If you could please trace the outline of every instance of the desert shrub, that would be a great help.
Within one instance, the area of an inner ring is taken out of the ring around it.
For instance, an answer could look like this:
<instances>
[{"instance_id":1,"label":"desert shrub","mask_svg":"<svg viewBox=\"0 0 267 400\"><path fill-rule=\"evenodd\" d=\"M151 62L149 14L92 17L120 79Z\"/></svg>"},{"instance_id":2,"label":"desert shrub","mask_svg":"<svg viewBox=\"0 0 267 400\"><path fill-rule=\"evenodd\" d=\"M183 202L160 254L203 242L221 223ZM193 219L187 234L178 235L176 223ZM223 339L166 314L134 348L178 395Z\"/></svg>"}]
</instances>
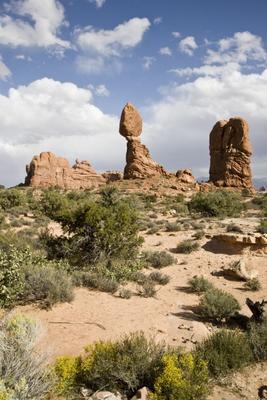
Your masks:
<instances>
[{"instance_id":1,"label":"desert shrub","mask_svg":"<svg viewBox=\"0 0 267 400\"><path fill-rule=\"evenodd\" d=\"M205 232L202 230L198 230L194 233L193 237L195 240L199 240L203 238L205 236Z\"/></svg>"},{"instance_id":2,"label":"desert shrub","mask_svg":"<svg viewBox=\"0 0 267 400\"><path fill-rule=\"evenodd\" d=\"M129 299L131 298L133 293L132 292L130 289L129 289L124 288L120 289L119 293L119 297L125 299Z\"/></svg>"},{"instance_id":3,"label":"desert shrub","mask_svg":"<svg viewBox=\"0 0 267 400\"><path fill-rule=\"evenodd\" d=\"M229 232L233 232L242 233L243 231L241 227L233 223L229 224L228 224L226 228L226 231Z\"/></svg>"},{"instance_id":4,"label":"desert shrub","mask_svg":"<svg viewBox=\"0 0 267 400\"><path fill-rule=\"evenodd\" d=\"M111 277L104 276L96 272L82 271L75 271L73 274L73 282L75 286L81 286L86 287L92 289L96 289L100 291L110 293L114 293L118 290L119 284L116 280L109 278Z\"/></svg>"},{"instance_id":5,"label":"desert shrub","mask_svg":"<svg viewBox=\"0 0 267 400\"><path fill-rule=\"evenodd\" d=\"M177 253L189 254L199 249L199 244L196 242L190 240L186 240L178 244L175 250L176 254Z\"/></svg>"},{"instance_id":6,"label":"desert shrub","mask_svg":"<svg viewBox=\"0 0 267 400\"><path fill-rule=\"evenodd\" d=\"M243 367L249 363L252 359L252 355L247 338L244 334L238 331L231 331L223 329L210 336L201 343L196 346L196 351L199 357L207 363L210 374L215 377L223 376L232 371Z\"/></svg>"},{"instance_id":7,"label":"desert shrub","mask_svg":"<svg viewBox=\"0 0 267 400\"><path fill-rule=\"evenodd\" d=\"M167 222L166 225L166 231L169 232L176 232L181 230L181 225L179 223L175 222Z\"/></svg>"},{"instance_id":8,"label":"desert shrub","mask_svg":"<svg viewBox=\"0 0 267 400\"><path fill-rule=\"evenodd\" d=\"M186 400L205 399L208 392L208 370L205 362L196 357L191 353L179 354L181 355L173 354L168 354L163 356L162 361L162 365L160 372L155 381L154 388L154 392L151 396L151 399L156 400Z\"/></svg>"},{"instance_id":9,"label":"desert shrub","mask_svg":"<svg viewBox=\"0 0 267 400\"><path fill-rule=\"evenodd\" d=\"M0 380L1 384L0 391L3 399L3 392L10 393L10 399L43 399L52 388L54 383L52 375L47 367L48 358L45 354L41 354L37 349L37 344L40 328L36 322L26 317L17 315L14 315L2 321L0 335Z\"/></svg>"},{"instance_id":10,"label":"desert shrub","mask_svg":"<svg viewBox=\"0 0 267 400\"><path fill-rule=\"evenodd\" d=\"M165 344L157 344L151 339L147 339L143 333L133 333L116 342L99 342L87 347L85 357L82 358L81 363L80 373L78 378L80 383L94 390L100 390L104 388L111 391L118 390L129 395L133 394L141 387L146 386L152 389L156 371L161 363L161 359L166 349Z\"/></svg>"},{"instance_id":11,"label":"desert shrub","mask_svg":"<svg viewBox=\"0 0 267 400\"><path fill-rule=\"evenodd\" d=\"M151 280L156 283L160 285L165 285L169 283L170 282L170 278L169 276L158 271L150 273L149 278Z\"/></svg>"},{"instance_id":12,"label":"desert shrub","mask_svg":"<svg viewBox=\"0 0 267 400\"><path fill-rule=\"evenodd\" d=\"M207 291L213 288L213 284L203 276L194 276L188 281L188 285L189 285L191 291L197 293L202 293Z\"/></svg>"},{"instance_id":13,"label":"desert shrub","mask_svg":"<svg viewBox=\"0 0 267 400\"><path fill-rule=\"evenodd\" d=\"M249 279L246 283L245 281L244 287L245 289L253 291L257 291L261 289L262 287L260 282L258 278L251 278L253 279Z\"/></svg>"},{"instance_id":14,"label":"desert shrub","mask_svg":"<svg viewBox=\"0 0 267 400\"><path fill-rule=\"evenodd\" d=\"M261 220L259 225L258 228L258 232L263 233L261 234L266 234L267 232L267 219L262 219L264 220Z\"/></svg>"},{"instance_id":15,"label":"desert shrub","mask_svg":"<svg viewBox=\"0 0 267 400\"><path fill-rule=\"evenodd\" d=\"M57 358L53 368L56 379L56 384L55 388L56 394L61 395L65 395L75 390L77 383L77 377L79 372L80 364L80 359L77 357L64 356Z\"/></svg>"},{"instance_id":16,"label":"desert shrub","mask_svg":"<svg viewBox=\"0 0 267 400\"><path fill-rule=\"evenodd\" d=\"M161 268L166 267L175 263L177 261L176 260L172 255L165 251L150 251L148 252L144 252L143 255L144 260L152 267L155 268Z\"/></svg>"},{"instance_id":17,"label":"desert shrub","mask_svg":"<svg viewBox=\"0 0 267 400\"><path fill-rule=\"evenodd\" d=\"M18 296L22 292L23 286L23 275L21 269L21 265L27 260L29 256L27 252L22 252L12 247L8 253L0 249L0 307L9 307L13 305Z\"/></svg>"},{"instance_id":18,"label":"desert shrub","mask_svg":"<svg viewBox=\"0 0 267 400\"><path fill-rule=\"evenodd\" d=\"M248 339L255 361L267 360L267 318L265 317L261 323L252 322L249 327L247 334Z\"/></svg>"},{"instance_id":19,"label":"desert shrub","mask_svg":"<svg viewBox=\"0 0 267 400\"><path fill-rule=\"evenodd\" d=\"M146 275L142 272L138 271L139 272L134 273L131 278L132 281L138 283L138 284L142 284L148 280L148 276Z\"/></svg>"},{"instance_id":20,"label":"desert shrub","mask_svg":"<svg viewBox=\"0 0 267 400\"><path fill-rule=\"evenodd\" d=\"M153 297L155 296L157 291L156 292L155 282L154 282L151 280L146 280L139 288L139 295L142 297L146 298Z\"/></svg>"},{"instance_id":21,"label":"desert shrub","mask_svg":"<svg viewBox=\"0 0 267 400\"><path fill-rule=\"evenodd\" d=\"M3 214L0 210L0 227L5 221L5 217L4 212Z\"/></svg>"},{"instance_id":22,"label":"desert shrub","mask_svg":"<svg viewBox=\"0 0 267 400\"><path fill-rule=\"evenodd\" d=\"M19 234L11 230L7 230L4 232L0 232L0 250L2 250L8 252L11 246L12 246L17 249L22 250L26 248L37 249L35 250L41 249L42 246L38 239L38 238L37 234L36 236L28 229L26 230L20 231Z\"/></svg>"},{"instance_id":23,"label":"desert shrub","mask_svg":"<svg viewBox=\"0 0 267 400\"><path fill-rule=\"evenodd\" d=\"M8 210L14 207L21 206L25 203L25 196L24 192L18 189L8 189L4 190L0 190L0 210L1 208L4 210Z\"/></svg>"},{"instance_id":24,"label":"desert shrub","mask_svg":"<svg viewBox=\"0 0 267 400\"><path fill-rule=\"evenodd\" d=\"M115 202L110 205L100 199L100 202L90 201L79 204L70 208L64 204L58 207L56 212L52 213L52 217L57 221L61 223L68 237L60 238L66 251L66 254L72 263L77 265L94 263L103 258L113 258L120 257L123 259L134 259L143 240L138 235L137 215L135 210L131 209L127 202L122 199ZM56 239L57 245L61 243ZM51 237L50 244L53 240Z\"/></svg>"},{"instance_id":25,"label":"desert shrub","mask_svg":"<svg viewBox=\"0 0 267 400\"><path fill-rule=\"evenodd\" d=\"M148 229L146 233L150 235L158 233L161 228L155 223L153 223L153 226L152 226Z\"/></svg>"},{"instance_id":26,"label":"desert shrub","mask_svg":"<svg viewBox=\"0 0 267 400\"><path fill-rule=\"evenodd\" d=\"M199 213L204 216L217 217L235 216L239 216L244 209L244 205L239 194L235 193L228 192L224 190L218 190L213 192L199 192L194 195L191 200L189 204L189 208L191 212L195 212Z\"/></svg>"},{"instance_id":27,"label":"desert shrub","mask_svg":"<svg viewBox=\"0 0 267 400\"><path fill-rule=\"evenodd\" d=\"M202 297L199 304L199 313L202 317L206 319L215 321L220 322L225 319L226 320L240 310L240 306L238 302L231 294L224 291L216 288L212 288L206 292Z\"/></svg>"},{"instance_id":28,"label":"desert shrub","mask_svg":"<svg viewBox=\"0 0 267 400\"><path fill-rule=\"evenodd\" d=\"M56 303L61 302L68 302L72 301L74 297L73 290L73 285L70 277L64 269L60 268L58 264L44 260L44 263L38 263L37 265L29 264L22 268L24 277L24 284L22 293L20 297L23 302L37 301L44 307L50 307Z\"/></svg>"}]
</instances>

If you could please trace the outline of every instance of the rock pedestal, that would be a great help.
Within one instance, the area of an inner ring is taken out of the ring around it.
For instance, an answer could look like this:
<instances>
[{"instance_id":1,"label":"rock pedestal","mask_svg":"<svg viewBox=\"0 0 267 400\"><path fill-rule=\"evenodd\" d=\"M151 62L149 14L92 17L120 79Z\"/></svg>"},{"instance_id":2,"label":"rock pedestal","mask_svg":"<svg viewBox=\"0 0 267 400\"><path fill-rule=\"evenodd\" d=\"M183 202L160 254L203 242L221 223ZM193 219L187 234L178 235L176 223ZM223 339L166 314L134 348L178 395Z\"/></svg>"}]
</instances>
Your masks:
<instances>
[{"instance_id":1,"label":"rock pedestal","mask_svg":"<svg viewBox=\"0 0 267 400\"><path fill-rule=\"evenodd\" d=\"M119 131L121 135L125 137L127 141L126 165L124 171L124 179L148 178L149 177L164 175L164 176L168 175L164 169L151 158L148 148L140 142L140 137L142 130L142 119L139 113L133 105L128 102L122 111Z\"/></svg>"},{"instance_id":2,"label":"rock pedestal","mask_svg":"<svg viewBox=\"0 0 267 400\"><path fill-rule=\"evenodd\" d=\"M210 182L214 183L216 186L223 187L252 188L252 177L250 165L250 158L252 153L251 144L249 138L249 128L247 122L243 119L239 117L232 118L228 121L224 120L217 122L210 133Z\"/></svg>"}]
</instances>

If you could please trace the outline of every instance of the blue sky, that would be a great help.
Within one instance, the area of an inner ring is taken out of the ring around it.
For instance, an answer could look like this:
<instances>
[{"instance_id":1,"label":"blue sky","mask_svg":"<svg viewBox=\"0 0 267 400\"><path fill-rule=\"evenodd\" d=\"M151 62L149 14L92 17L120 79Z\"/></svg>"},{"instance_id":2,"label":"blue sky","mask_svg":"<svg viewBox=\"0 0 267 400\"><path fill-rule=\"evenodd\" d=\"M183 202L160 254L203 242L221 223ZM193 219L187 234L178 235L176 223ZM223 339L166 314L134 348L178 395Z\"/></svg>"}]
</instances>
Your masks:
<instances>
[{"instance_id":1,"label":"blue sky","mask_svg":"<svg viewBox=\"0 0 267 400\"><path fill-rule=\"evenodd\" d=\"M209 166L208 141L209 132L217 120L239 115L246 118L251 128L251 139L254 147L253 168L255 176L267 176L267 54L266 50L267 36L266 20L267 16L267 0L201 1L191 0L7 0L0 2L0 153L1 160L0 181L8 186L23 181L25 164L29 162L33 155L45 151L52 151L61 156L67 157L72 163L75 158L88 159L97 170L108 170L122 169L125 161L125 141L118 133L118 125L121 109L127 101L133 102L144 116L144 126L142 140L149 148L154 159L172 171L190 166L196 176L207 175Z\"/></svg>"}]
</instances>

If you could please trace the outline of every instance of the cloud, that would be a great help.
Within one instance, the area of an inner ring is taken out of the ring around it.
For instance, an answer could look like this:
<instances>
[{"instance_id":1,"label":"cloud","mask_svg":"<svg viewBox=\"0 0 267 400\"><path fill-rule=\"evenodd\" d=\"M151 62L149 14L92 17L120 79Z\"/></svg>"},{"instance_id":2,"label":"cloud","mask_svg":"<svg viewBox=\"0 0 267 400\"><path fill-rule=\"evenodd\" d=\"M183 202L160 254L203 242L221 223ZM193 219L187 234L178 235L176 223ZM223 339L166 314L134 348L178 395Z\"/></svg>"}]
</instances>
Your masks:
<instances>
[{"instance_id":1,"label":"cloud","mask_svg":"<svg viewBox=\"0 0 267 400\"><path fill-rule=\"evenodd\" d=\"M182 68L172 69L168 72L174 72L177 76L181 77L202 76L215 76L213 77L224 75L231 73L235 71L240 71L241 69L239 64L235 63L228 63L228 64L221 66L223 65L203 65L199 67L193 67L195 68L190 67Z\"/></svg>"},{"instance_id":2,"label":"cloud","mask_svg":"<svg viewBox=\"0 0 267 400\"><path fill-rule=\"evenodd\" d=\"M153 20L153 24L156 25L158 25L162 23L163 20L162 17L157 17Z\"/></svg>"},{"instance_id":3,"label":"cloud","mask_svg":"<svg viewBox=\"0 0 267 400\"><path fill-rule=\"evenodd\" d=\"M172 31L172 36L175 38L179 38L181 36L180 32L174 31L173 33Z\"/></svg>"},{"instance_id":4,"label":"cloud","mask_svg":"<svg viewBox=\"0 0 267 400\"><path fill-rule=\"evenodd\" d=\"M194 37L192 36L187 36L187 37L181 40L179 44L179 47L180 51L190 56L192 56L194 52L198 47L197 43L196 42Z\"/></svg>"},{"instance_id":5,"label":"cloud","mask_svg":"<svg viewBox=\"0 0 267 400\"><path fill-rule=\"evenodd\" d=\"M159 54L164 55L171 56L172 54L172 52L170 48L168 47L164 47L159 50Z\"/></svg>"},{"instance_id":6,"label":"cloud","mask_svg":"<svg viewBox=\"0 0 267 400\"><path fill-rule=\"evenodd\" d=\"M150 57L146 56L147 57L143 57L143 68L146 70L150 70L151 67L156 60L154 57Z\"/></svg>"},{"instance_id":7,"label":"cloud","mask_svg":"<svg viewBox=\"0 0 267 400\"><path fill-rule=\"evenodd\" d=\"M81 29L76 30L75 34L77 46L80 49L81 53L76 60L76 65L79 71L85 73L92 73L97 74L109 71L121 72L122 64L120 60L129 50L134 48L142 41L144 33L150 28L150 21L146 18L134 18L117 26L112 30L96 30L91 26Z\"/></svg>"},{"instance_id":8,"label":"cloud","mask_svg":"<svg viewBox=\"0 0 267 400\"><path fill-rule=\"evenodd\" d=\"M119 120L116 116L105 114L97 107L93 103L91 90L80 88L73 83L56 81L52 79L44 78L33 82L28 85L10 89L7 96L0 95L0 149L1 161L5 160L5 174L1 171L0 181L6 184L15 184L23 180L25 175L24 166L30 161L34 154L38 154L42 151L52 151L59 155L67 157L71 162L77 157L90 160L97 169L123 168L125 153L125 144L118 132ZM98 94L105 92L104 84L95 88Z\"/></svg>"},{"instance_id":9,"label":"cloud","mask_svg":"<svg viewBox=\"0 0 267 400\"><path fill-rule=\"evenodd\" d=\"M6 78L10 77L12 75L10 70L5 64L2 60L2 58L0 54L0 80L6 80Z\"/></svg>"},{"instance_id":10,"label":"cloud","mask_svg":"<svg viewBox=\"0 0 267 400\"><path fill-rule=\"evenodd\" d=\"M208 49L207 54L204 61L207 64L211 64L218 63L216 64L237 63L245 63L249 60L260 61L267 61L267 54L264 48L262 38L247 31L244 32L237 32L231 37L221 39L217 44L217 50Z\"/></svg>"},{"instance_id":11,"label":"cloud","mask_svg":"<svg viewBox=\"0 0 267 400\"><path fill-rule=\"evenodd\" d=\"M101 84L97 86L90 84L89 86L88 84L88 89L93 92L96 96L103 97L108 97L110 96L110 92L104 84Z\"/></svg>"},{"instance_id":12,"label":"cloud","mask_svg":"<svg viewBox=\"0 0 267 400\"><path fill-rule=\"evenodd\" d=\"M234 116L241 116L247 120L250 126L251 136L253 147L253 171L255 175L266 176L267 164L266 154L267 142L266 130L267 122L267 116L266 112L267 106L267 69L260 73L245 74L235 69L227 73L211 76L198 77L190 82L180 84L176 82L162 90L162 99L145 109L145 119L146 123L144 129L146 141L154 158L170 170L175 170L188 167L192 168L196 176L207 176L209 165L209 156L208 152L209 140L209 134L216 121Z\"/></svg>"},{"instance_id":13,"label":"cloud","mask_svg":"<svg viewBox=\"0 0 267 400\"><path fill-rule=\"evenodd\" d=\"M95 3L95 4L97 8L101 8L104 4L106 1L107 0L89 0L90 3Z\"/></svg>"},{"instance_id":14,"label":"cloud","mask_svg":"<svg viewBox=\"0 0 267 400\"><path fill-rule=\"evenodd\" d=\"M0 44L15 47L21 46L28 47L34 46L43 47L57 46L64 48L70 48L70 43L60 38L58 35L60 28L66 25L64 10L62 4L56 0L13 0L5 5L6 14L0 16Z\"/></svg>"}]
</instances>

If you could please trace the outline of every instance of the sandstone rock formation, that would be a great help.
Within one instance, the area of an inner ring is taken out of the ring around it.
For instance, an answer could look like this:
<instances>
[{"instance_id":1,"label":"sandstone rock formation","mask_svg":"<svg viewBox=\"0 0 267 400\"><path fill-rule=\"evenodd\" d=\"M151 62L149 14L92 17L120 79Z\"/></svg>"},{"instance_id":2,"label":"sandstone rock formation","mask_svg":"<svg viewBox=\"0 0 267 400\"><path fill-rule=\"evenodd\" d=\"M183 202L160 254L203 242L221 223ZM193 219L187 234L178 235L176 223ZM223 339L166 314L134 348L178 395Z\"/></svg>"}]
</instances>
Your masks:
<instances>
[{"instance_id":1,"label":"sandstone rock formation","mask_svg":"<svg viewBox=\"0 0 267 400\"><path fill-rule=\"evenodd\" d=\"M232 118L228 121L224 120L217 122L210 133L210 181L217 186L223 187L252 188L252 178L250 166L250 158L252 151L249 136L249 128L247 122L243 119L239 117Z\"/></svg>"},{"instance_id":2,"label":"sandstone rock formation","mask_svg":"<svg viewBox=\"0 0 267 400\"><path fill-rule=\"evenodd\" d=\"M191 184L196 184L196 180L192 173L193 172L189 169L186 169L182 170L178 170L175 175L182 183Z\"/></svg>"},{"instance_id":3,"label":"sandstone rock formation","mask_svg":"<svg viewBox=\"0 0 267 400\"><path fill-rule=\"evenodd\" d=\"M26 166L27 175L25 179L25 185L35 187L43 188L56 186L57 187L67 189L84 189L98 186L105 183L104 177L96 173L88 161L82 161L76 160L75 164L72 168L69 163L65 158L56 156L56 155L50 152L43 152L38 156L34 156L30 164Z\"/></svg>"},{"instance_id":4,"label":"sandstone rock formation","mask_svg":"<svg viewBox=\"0 0 267 400\"><path fill-rule=\"evenodd\" d=\"M211 241L206 244L206 250L211 250L216 253L237 254L252 252L256 252L262 254L267 254L267 234L261 234L257 233L253 234L240 234L225 233L221 234L215 234L211 239Z\"/></svg>"},{"instance_id":5,"label":"sandstone rock formation","mask_svg":"<svg viewBox=\"0 0 267 400\"><path fill-rule=\"evenodd\" d=\"M252 269L244 259L240 259L239 261L236 261L232 263L228 266L223 268L223 275L228 276L236 279L243 280L247 281L258 277L258 271L254 269Z\"/></svg>"},{"instance_id":6,"label":"sandstone rock formation","mask_svg":"<svg viewBox=\"0 0 267 400\"><path fill-rule=\"evenodd\" d=\"M149 177L163 175L168 175L164 169L151 158L149 151L145 145L140 142L140 137L142 130L142 119L139 113L133 105L129 103L127 103L122 112L121 116L119 133L127 139L127 143L126 166L124 170L124 179L148 178Z\"/></svg>"}]
</instances>

